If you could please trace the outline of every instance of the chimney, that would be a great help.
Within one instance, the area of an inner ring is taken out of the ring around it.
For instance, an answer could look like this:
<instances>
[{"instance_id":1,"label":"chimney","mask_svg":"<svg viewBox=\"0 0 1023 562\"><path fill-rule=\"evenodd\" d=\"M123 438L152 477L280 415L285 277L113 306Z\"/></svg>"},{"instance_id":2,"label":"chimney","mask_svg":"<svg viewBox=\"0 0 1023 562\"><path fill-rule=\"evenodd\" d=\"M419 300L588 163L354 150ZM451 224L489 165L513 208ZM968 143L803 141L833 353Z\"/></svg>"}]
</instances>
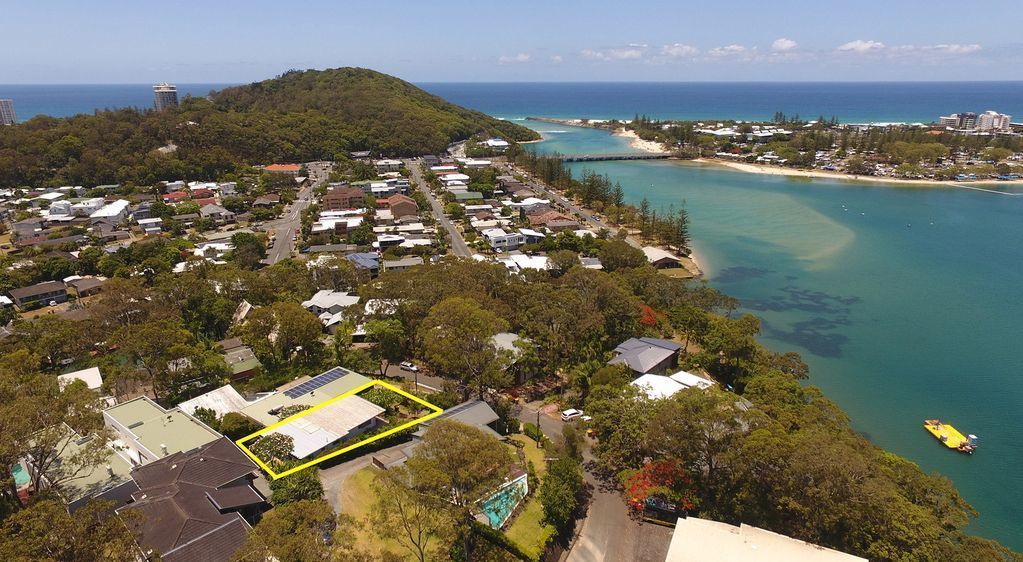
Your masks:
<instances>
[{"instance_id":1,"label":"chimney","mask_svg":"<svg viewBox=\"0 0 1023 562\"><path fill-rule=\"evenodd\" d=\"M114 474L111 465L107 464L106 467L107 474L110 476L113 476Z\"/></svg>"},{"instance_id":2,"label":"chimney","mask_svg":"<svg viewBox=\"0 0 1023 562\"><path fill-rule=\"evenodd\" d=\"M163 456L167 456L168 452L167 446L165 444L161 444L160 446Z\"/></svg>"}]
</instances>

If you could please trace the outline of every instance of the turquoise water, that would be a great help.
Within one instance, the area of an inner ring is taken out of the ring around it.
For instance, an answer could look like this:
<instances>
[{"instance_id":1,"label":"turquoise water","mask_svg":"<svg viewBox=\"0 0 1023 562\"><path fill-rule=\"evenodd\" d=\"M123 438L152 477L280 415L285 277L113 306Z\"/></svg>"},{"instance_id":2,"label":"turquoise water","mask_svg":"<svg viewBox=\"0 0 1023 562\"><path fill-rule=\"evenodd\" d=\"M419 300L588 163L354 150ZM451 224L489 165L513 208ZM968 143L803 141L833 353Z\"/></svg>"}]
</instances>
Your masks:
<instances>
[{"instance_id":1,"label":"turquoise water","mask_svg":"<svg viewBox=\"0 0 1023 562\"><path fill-rule=\"evenodd\" d=\"M712 285L741 300L745 309L764 319L762 342L774 350L797 350L811 366L811 380L850 414L855 427L880 445L952 478L963 495L981 514L971 530L1023 550L1019 513L1023 497L1023 430L1016 416L1023 402L1023 358L1014 347L1023 313L1023 225L1023 198L957 189L797 179L742 173L708 165L659 161L576 164L573 170L588 168L621 182L630 203L647 197L654 206L686 205L691 214L697 256ZM981 449L970 458L942 448L921 428L924 418L940 418L980 437ZM590 153L603 137L608 152L618 152L626 141L597 130L578 129L538 144L538 149ZM572 150L575 138L586 149Z\"/></svg>"},{"instance_id":2,"label":"turquoise water","mask_svg":"<svg viewBox=\"0 0 1023 562\"><path fill-rule=\"evenodd\" d=\"M30 476L21 463L17 463L12 467L11 472L14 479L16 488L19 488L28 484L31 480Z\"/></svg>"},{"instance_id":3,"label":"turquoise water","mask_svg":"<svg viewBox=\"0 0 1023 562\"><path fill-rule=\"evenodd\" d=\"M481 510L487 518L491 527L499 530L528 492L527 475L523 475L505 485L481 504Z\"/></svg>"}]
</instances>

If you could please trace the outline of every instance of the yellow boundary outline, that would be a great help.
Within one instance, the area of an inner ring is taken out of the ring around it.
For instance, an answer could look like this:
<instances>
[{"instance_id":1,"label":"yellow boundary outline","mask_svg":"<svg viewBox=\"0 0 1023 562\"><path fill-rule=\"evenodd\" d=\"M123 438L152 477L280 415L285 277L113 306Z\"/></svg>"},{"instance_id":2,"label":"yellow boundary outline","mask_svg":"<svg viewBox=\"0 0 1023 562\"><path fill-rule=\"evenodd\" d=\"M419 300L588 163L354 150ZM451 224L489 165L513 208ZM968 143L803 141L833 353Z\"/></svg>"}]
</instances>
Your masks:
<instances>
[{"instance_id":1,"label":"yellow boundary outline","mask_svg":"<svg viewBox=\"0 0 1023 562\"><path fill-rule=\"evenodd\" d=\"M444 410L433 404L381 380L372 380L338 396L275 423L236 441L237 445L265 471L275 480L315 465L413 426L434 418L442 414ZM280 473L274 471L248 448L244 444L287 423L312 413L344 398L351 396L377 385L381 386L389 390L414 401L432 410L429 414L330 453Z\"/></svg>"}]
</instances>

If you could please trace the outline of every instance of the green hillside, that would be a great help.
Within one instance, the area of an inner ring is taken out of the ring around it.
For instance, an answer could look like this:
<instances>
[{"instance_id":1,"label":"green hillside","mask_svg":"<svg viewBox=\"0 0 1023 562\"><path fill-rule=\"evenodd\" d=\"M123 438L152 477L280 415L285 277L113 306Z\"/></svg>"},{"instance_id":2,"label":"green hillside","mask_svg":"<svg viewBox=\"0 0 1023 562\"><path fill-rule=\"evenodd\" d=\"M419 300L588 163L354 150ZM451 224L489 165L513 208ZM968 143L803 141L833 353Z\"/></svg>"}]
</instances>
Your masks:
<instances>
[{"instance_id":1,"label":"green hillside","mask_svg":"<svg viewBox=\"0 0 1023 562\"><path fill-rule=\"evenodd\" d=\"M477 134L501 136L509 140L530 140L538 137L532 130L451 104L402 80L366 69L343 68L323 71L290 71L276 78L211 94L210 98L184 98L179 108L159 113L150 110L122 109L64 118L37 117L19 125L0 127L0 186L91 185L114 183L148 184L170 178L211 179L240 165L344 158L350 151L371 150L383 155L400 156L442 152L448 144ZM172 143L175 150L157 150Z\"/></svg>"}]
</instances>

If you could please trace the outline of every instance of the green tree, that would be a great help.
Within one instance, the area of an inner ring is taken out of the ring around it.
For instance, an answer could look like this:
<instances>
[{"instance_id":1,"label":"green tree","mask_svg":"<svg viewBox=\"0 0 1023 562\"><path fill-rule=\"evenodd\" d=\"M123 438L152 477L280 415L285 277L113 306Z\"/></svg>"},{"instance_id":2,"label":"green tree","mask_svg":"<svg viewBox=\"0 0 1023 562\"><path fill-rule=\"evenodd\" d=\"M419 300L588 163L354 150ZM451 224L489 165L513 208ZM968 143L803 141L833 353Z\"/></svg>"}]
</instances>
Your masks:
<instances>
[{"instance_id":1,"label":"green tree","mask_svg":"<svg viewBox=\"0 0 1023 562\"><path fill-rule=\"evenodd\" d=\"M234 261L241 267L247 269L255 269L266 256L266 247L261 238L256 234L244 232L240 232L233 235L231 239L232 243L235 247L232 253L234 257Z\"/></svg>"},{"instance_id":2,"label":"green tree","mask_svg":"<svg viewBox=\"0 0 1023 562\"><path fill-rule=\"evenodd\" d=\"M486 387L504 385L504 372L498 360L498 352L492 341L494 335L508 329L507 322L474 301L460 297L450 297L440 302L432 308L419 328L426 360L437 373L448 377L459 378L470 387L475 388L481 397Z\"/></svg>"},{"instance_id":3,"label":"green tree","mask_svg":"<svg viewBox=\"0 0 1023 562\"><path fill-rule=\"evenodd\" d=\"M251 449L257 456L268 461L286 462L290 459L294 449L294 441L292 437L288 435L280 433L269 433L256 438L256 441L252 444Z\"/></svg>"},{"instance_id":4,"label":"green tree","mask_svg":"<svg viewBox=\"0 0 1023 562\"><path fill-rule=\"evenodd\" d=\"M228 412L221 419L219 431L232 440L238 440L264 428L262 424L248 416L237 412Z\"/></svg>"},{"instance_id":5,"label":"green tree","mask_svg":"<svg viewBox=\"0 0 1023 562\"><path fill-rule=\"evenodd\" d=\"M193 352L191 334L177 322L168 320L146 322L138 326L124 327L115 332L112 339L117 342L122 352L128 355L143 374L155 397L159 399L162 392L169 390L173 392L177 370L174 363L186 358Z\"/></svg>"},{"instance_id":6,"label":"green tree","mask_svg":"<svg viewBox=\"0 0 1023 562\"><path fill-rule=\"evenodd\" d=\"M54 498L44 498L36 501L5 519L0 527L0 558L5 560L78 561L96 560L133 562L139 559L140 553L136 544L134 530L140 522L130 511L123 514L112 514L113 502L91 502L69 514L65 504Z\"/></svg>"},{"instance_id":7,"label":"green tree","mask_svg":"<svg viewBox=\"0 0 1023 562\"><path fill-rule=\"evenodd\" d=\"M379 363L379 371L381 376L385 375L389 365L400 361L405 357L404 336L404 328L401 322L395 319L371 320L365 324L366 340L374 344L372 351L373 356Z\"/></svg>"},{"instance_id":8,"label":"green tree","mask_svg":"<svg viewBox=\"0 0 1023 562\"><path fill-rule=\"evenodd\" d=\"M599 258L605 271L612 272L621 269L642 267L648 263L646 258L642 251L623 240L614 239L605 241L601 246Z\"/></svg>"},{"instance_id":9,"label":"green tree","mask_svg":"<svg viewBox=\"0 0 1023 562\"><path fill-rule=\"evenodd\" d=\"M462 545L467 559L471 559L474 546L472 529L475 519L472 510L477 501L493 491L504 480L512 466L512 460L508 450L501 442L477 429L453 420L437 420L429 426L414 454L405 464L418 484L418 489L450 509L454 527L462 538Z\"/></svg>"},{"instance_id":10,"label":"green tree","mask_svg":"<svg viewBox=\"0 0 1023 562\"><path fill-rule=\"evenodd\" d=\"M277 302L270 306L259 308L251 312L241 330L242 337L254 350L262 358L276 365L280 365L289 360L301 350L301 357L313 357L323 344L319 340L322 330L322 325L317 317L297 303L291 302Z\"/></svg>"},{"instance_id":11,"label":"green tree","mask_svg":"<svg viewBox=\"0 0 1023 562\"><path fill-rule=\"evenodd\" d=\"M451 532L454 522L451 518L451 510L438 498L431 495L430 481L420 482L418 477L424 472L402 467L381 471L373 482L376 502L370 516L374 531L382 538L394 540L421 562L431 559L442 559L450 548L453 537Z\"/></svg>"},{"instance_id":12,"label":"green tree","mask_svg":"<svg viewBox=\"0 0 1023 562\"><path fill-rule=\"evenodd\" d=\"M270 486L272 493L271 499L275 506L280 506L307 500L317 500L323 497L324 491L319 475L320 469L314 466L299 471L284 477L275 479L270 482ZM281 468L285 469L290 468L291 464L282 464Z\"/></svg>"},{"instance_id":13,"label":"green tree","mask_svg":"<svg viewBox=\"0 0 1023 562\"><path fill-rule=\"evenodd\" d=\"M572 458L562 458L552 462L541 484L538 496L541 503L546 521L557 529L561 534L569 530L574 520L574 515L580 503L580 494L584 485L582 469L578 461Z\"/></svg>"},{"instance_id":14,"label":"green tree","mask_svg":"<svg viewBox=\"0 0 1023 562\"><path fill-rule=\"evenodd\" d=\"M356 523L348 516L336 516L327 501L321 500L302 500L282 505L266 513L258 524L248 535L247 542L234 556L235 561L275 560L279 562L305 562L326 561L367 562L372 558L354 548Z\"/></svg>"},{"instance_id":15,"label":"green tree","mask_svg":"<svg viewBox=\"0 0 1023 562\"><path fill-rule=\"evenodd\" d=\"M220 431L220 418L214 410L204 407L197 407L191 415L215 431Z\"/></svg>"}]
</instances>

